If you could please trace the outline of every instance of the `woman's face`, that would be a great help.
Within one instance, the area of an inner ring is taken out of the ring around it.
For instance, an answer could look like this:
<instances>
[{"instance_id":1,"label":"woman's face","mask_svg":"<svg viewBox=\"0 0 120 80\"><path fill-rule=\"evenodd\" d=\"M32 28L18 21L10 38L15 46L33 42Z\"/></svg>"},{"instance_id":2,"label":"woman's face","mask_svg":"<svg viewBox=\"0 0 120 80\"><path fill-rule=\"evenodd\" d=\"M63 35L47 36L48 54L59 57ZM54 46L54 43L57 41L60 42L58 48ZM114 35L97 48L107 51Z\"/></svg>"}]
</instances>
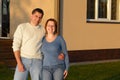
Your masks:
<instances>
[{"instance_id":1,"label":"woman's face","mask_svg":"<svg viewBox=\"0 0 120 80\"><path fill-rule=\"evenodd\" d=\"M55 29L55 25L53 21L48 21L46 28L47 33L50 33L54 34Z\"/></svg>"}]
</instances>

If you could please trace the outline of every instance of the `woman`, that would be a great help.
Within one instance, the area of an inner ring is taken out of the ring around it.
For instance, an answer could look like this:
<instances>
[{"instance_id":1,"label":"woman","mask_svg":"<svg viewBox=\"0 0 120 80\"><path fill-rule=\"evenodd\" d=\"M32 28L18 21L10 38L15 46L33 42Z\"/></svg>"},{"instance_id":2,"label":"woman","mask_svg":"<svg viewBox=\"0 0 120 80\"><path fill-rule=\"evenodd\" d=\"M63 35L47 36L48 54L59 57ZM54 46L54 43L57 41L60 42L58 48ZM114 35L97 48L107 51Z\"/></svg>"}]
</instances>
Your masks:
<instances>
[{"instance_id":1,"label":"woman","mask_svg":"<svg viewBox=\"0 0 120 80\"><path fill-rule=\"evenodd\" d=\"M58 30L57 21L54 19L51 18L47 20L45 25L46 35L43 40L43 44L42 45L41 50L43 53L44 58L43 59L43 80L64 80L62 79L66 78L67 74L68 74L69 60L67 51L66 44L62 36L58 35ZM64 53L64 60L62 60L58 59L58 54L59 56L61 52Z\"/></svg>"}]
</instances>

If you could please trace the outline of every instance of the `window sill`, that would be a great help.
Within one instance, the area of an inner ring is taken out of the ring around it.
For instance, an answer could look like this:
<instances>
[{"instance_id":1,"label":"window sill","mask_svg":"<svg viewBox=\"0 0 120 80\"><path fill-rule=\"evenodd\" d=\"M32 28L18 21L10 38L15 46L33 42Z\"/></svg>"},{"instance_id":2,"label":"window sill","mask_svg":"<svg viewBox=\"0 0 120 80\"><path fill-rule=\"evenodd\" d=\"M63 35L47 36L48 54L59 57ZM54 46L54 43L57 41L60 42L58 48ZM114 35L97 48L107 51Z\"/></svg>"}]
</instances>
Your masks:
<instances>
[{"instance_id":1,"label":"window sill","mask_svg":"<svg viewBox=\"0 0 120 80\"><path fill-rule=\"evenodd\" d=\"M87 22L90 23L111 23L116 24L120 24L120 21L116 20L103 20L99 19L101 20L97 19L99 20L91 19L87 19Z\"/></svg>"}]
</instances>

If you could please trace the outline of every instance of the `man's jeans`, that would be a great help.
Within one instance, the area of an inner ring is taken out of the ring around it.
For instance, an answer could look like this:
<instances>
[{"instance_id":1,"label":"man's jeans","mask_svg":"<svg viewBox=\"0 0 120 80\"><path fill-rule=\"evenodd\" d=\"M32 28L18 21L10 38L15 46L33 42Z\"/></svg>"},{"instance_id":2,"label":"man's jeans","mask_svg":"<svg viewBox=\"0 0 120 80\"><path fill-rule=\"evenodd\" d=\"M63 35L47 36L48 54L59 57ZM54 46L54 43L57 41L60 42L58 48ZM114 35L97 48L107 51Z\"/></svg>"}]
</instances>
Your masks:
<instances>
[{"instance_id":1,"label":"man's jeans","mask_svg":"<svg viewBox=\"0 0 120 80\"><path fill-rule=\"evenodd\" d=\"M50 66L52 67L46 66L43 67L43 73L42 71L43 74L42 75L43 79L41 80L63 80L64 74L63 76L64 71L64 67L65 69L64 65L58 65L54 66Z\"/></svg>"},{"instance_id":2,"label":"man's jeans","mask_svg":"<svg viewBox=\"0 0 120 80\"><path fill-rule=\"evenodd\" d=\"M42 60L38 59L31 59L23 58L24 57L21 58L24 65L25 71L24 72L20 72L18 71L18 67L17 65L14 77L14 80L27 80L28 76L28 72L29 74L30 72L31 80L41 80L42 64Z\"/></svg>"}]
</instances>

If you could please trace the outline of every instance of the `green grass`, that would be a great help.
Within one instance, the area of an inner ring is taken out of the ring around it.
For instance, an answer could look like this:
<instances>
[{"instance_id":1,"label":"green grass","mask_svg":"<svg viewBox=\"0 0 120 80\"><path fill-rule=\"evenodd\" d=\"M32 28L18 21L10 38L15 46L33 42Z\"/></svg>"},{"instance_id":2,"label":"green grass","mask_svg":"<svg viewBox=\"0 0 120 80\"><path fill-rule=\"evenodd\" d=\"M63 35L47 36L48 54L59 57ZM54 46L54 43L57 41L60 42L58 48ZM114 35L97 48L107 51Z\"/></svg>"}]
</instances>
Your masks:
<instances>
[{"instance_id":1,"label":"green grass","mask_svg":"<svg viewBox=\"0 0 120 80\"><path fill-rule=\"evenodd\" d=\"M11 70L4 65L0 65L0 80L13 80L12 77L13 79L13 75L14 71L12 70Z\"/></svg>"},{"instance_id":2,"label":"green grass","mask_svg":"<svg viewBox=\"0 0 120 80\"><path fill-rule=\"evenodd\" d=\"M102 63L94 64L78 65L74 65L70 66L69 73L66 79L67 80L120 80L120 61L116 61L118 62L114 62ZM0 80L13 80L14 71L9 69L3 65L0 65Z\"/></svg>"},{"instance_id":3,"label":"green grass","mask_svg":"<svg viewBox=\"0 0 120 80\"><path fill-rule=\"evenodd\" d=\"M74 65L70 67L69 74L66 80L120 80L120 60L119 62L115 62L103 63L96 64L82 65Z\"/></svg>"}]
</instances>

